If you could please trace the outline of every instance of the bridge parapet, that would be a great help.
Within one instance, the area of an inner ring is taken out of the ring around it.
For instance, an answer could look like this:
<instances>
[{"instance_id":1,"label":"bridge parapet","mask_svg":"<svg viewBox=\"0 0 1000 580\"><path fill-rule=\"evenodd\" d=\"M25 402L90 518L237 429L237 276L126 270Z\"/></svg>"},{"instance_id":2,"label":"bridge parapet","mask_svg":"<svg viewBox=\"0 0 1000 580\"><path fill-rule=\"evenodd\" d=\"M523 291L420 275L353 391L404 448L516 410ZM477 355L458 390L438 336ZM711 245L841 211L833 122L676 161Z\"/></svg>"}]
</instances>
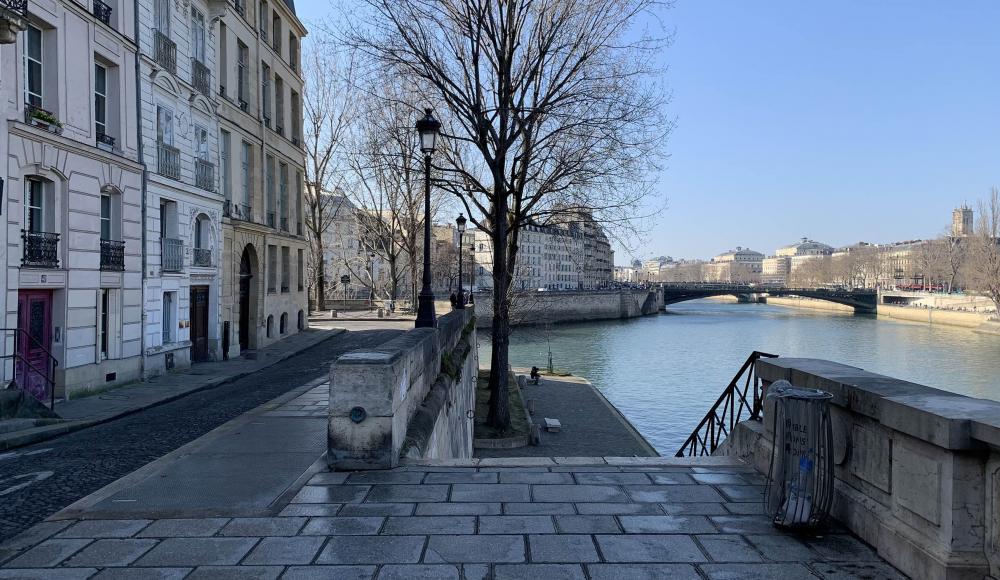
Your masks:
<instances>
[{"instance_id":1,"label":"bridge parapet","mask_svg":"<svg viewBox=\"0 0 1000 580\"><path fill-rule=\"evenodd\" d=\"M665 305L714 296L730 295L737 296L751 294L778 296L797 296L828 301L853 307L856 313L874 314L877 310L878 297L876 290L862 289L833 289L790 287L771 285L743 284L723 284L711 283L699 284L691 283L689 284L665 284L661 286Z\"/></svg>"}]
</instances>

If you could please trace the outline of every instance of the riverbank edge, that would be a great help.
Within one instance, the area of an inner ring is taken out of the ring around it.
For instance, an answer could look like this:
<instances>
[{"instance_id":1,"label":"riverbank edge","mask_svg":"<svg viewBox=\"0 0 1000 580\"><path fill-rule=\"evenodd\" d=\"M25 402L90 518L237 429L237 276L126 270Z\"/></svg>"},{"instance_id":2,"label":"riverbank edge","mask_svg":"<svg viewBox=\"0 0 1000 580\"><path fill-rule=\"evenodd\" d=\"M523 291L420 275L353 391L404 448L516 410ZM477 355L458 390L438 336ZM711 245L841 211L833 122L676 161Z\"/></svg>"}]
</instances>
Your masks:
<instances>
[{"instance_id":1,"label":"riverbank edge","mask_svg":"<svg viewBox=\"0 0 1000 580\"><path fill-rule=\"evenodd\" d=\"M969 329L979 333L1000 335L1000 321L990 319L988 314L929 308L917 308L878 304L877 318ZM854 308L811 298L767 297L767 303L773 305L794 308L844 313L852 313Z\"/></svg>"},{"instance_id":2,"label":"riverbank edge","mask_svg":"<svg viewBox=\"0 0 1000 580\"><path fill-rule=\"evenodd\" d=\"M592 382L584 377L576 375L561 376L555 375L543 375L547 380L572 382L589 387L598 397L604 404L607 410L615 416L631 434L635 438L639 445L647 450L651 457L660 457L661 455L656 449L645 437L603 393L600 389L595 386ZM511 370L516 375L530 375L530 369L526 367L512 367Z\"/></svg>"}]
</instances>

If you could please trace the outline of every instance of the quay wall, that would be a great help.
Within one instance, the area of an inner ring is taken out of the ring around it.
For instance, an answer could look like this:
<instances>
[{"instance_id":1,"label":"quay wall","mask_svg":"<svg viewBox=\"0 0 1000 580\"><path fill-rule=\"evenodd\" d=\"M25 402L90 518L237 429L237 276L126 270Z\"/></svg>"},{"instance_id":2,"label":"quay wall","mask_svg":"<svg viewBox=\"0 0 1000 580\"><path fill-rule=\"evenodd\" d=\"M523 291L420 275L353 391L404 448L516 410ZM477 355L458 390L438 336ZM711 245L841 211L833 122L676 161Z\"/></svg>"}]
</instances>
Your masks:
<instances>
[{"instance_id":1,"label":"quay wall","mask_svg":"<svg viewBox=\"0 0 1000 580\"><path fill-rule=\"evenodd\" d=\"M333 470L390 469L397 466L401 459L464 459L472 457L474 397L478 366L474 310L453 310L440 317L437 328L416 328L378 347L352 351L341 356L331 365L327 463Z\"/></svg>"},{"instance_id":2,"label":"quay wall","mask_svg":"<svg viewBox=\"0 0 1000 580\"><path fill-rule=\"evenodd\" d=\"M823 300L809 298L793 297L777 297L769 296L765 298L767 304L781 306L806 309L836 312L854 313L853 307Z\"/></svg>"},{"instance_id":3,"label":"quay wall","mask_svg":"<svg viewBox=\"0 0 1000 580\"><path fill-rule=\"evenodd\" d=\"M631 318L658 313L663 307L662 293L653 290L584 291L515 292L511 314L511 325L527 325ZM493 308L491 295L476 294L477 327L486 328L492 326Z\"/></svg>"},{"instance_id":4,"label":"quay wall","mask_svg":"<svg viewBox=\"0 0 1000 580\"><path fill-rule=\"evenodd\" d=\"M878 304L878 317L910 321L970 328L977 328L984 324L989 317L989 313L950 310Z\"/></svg>"},{"instance_id":5,"label":"quay wall","mask_svg":"<svg viewBox=\"0 0 1000 580\"><path fill-rule=\"evenodd\" d=\"M834 394L831 403L835 476L832 516L875 548L880 556L912 578L932 580L963 580L1000 578L1000 402L971 398L828 361L815 359L778 358L759 360L756 368L765 392L774 381L786 380L799 387L816 388ZM774 438L773 403L764 398L763 420L741 422L715 454L737 456L767 475Z\"/></svg>"}]
</instances>

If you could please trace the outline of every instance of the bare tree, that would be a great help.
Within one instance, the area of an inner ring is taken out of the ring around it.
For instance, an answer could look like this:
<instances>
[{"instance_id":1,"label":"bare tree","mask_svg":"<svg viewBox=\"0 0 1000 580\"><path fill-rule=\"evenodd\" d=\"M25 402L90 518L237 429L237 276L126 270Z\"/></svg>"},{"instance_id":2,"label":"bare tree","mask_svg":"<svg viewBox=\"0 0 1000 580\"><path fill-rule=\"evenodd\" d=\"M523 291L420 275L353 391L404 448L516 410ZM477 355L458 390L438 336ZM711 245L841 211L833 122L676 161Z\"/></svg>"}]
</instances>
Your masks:
<instances>
[{"instance_id":1,"label":"bare tree","mask_svg":"<svg viewBox=\"0 0 1000 580\"><path fill-rule=\"evenodd\" d=\"M970 270L974 287L993 301L1000 312L1000 243L1000 189L993 187L988 200L979 203L979 218L976 230L972 238L973 266Z\"/></svg>"},{"instance_id":2,"label":"bare tree","mask_svg":"<svg viewBox=\"0 0 1000 580\"><path fill-rule=\"evenodd\" d=\"M313 40L304 54L303 67L305 85L303 101L304 141L306 152L306 189L304 193L306 231L310 246L310 270L313 274L312 287L318 309L325 310L326 287L324 249L324 235L335 219L340 208L333 197L324 193L342 188L345 174L344 155L345 138L355 111L355 97L354 84L355 68L352 56L341 52L329 41Z\"/></svg>"},{"instance_id":3,"label":"bare tree","mask_svg":"<svg viewBox=\"0 0 1000 580\"><path fill-rule=\"evenodd\" d=\"M350 39L380 67L422 85L427 101L437 106L448 145L437 165L444 187L459 198L472 222L493 239L493 312L489 424L502 431L510 426L507 402L510 324L509 295L514 277L520 229L530 223L542 223L559 210L587 210L606 223L624 223L639 213L640 202L652 191L646 178L662 156L662 145L672 125L662 114L668 95L656 81L661 68L655 62L664 40L633 33L637 18L662 4L656 0L510 0L502 2L475 0L364 0L371 12L364 28L356 28Z\"/></svg>"}]
</instances>

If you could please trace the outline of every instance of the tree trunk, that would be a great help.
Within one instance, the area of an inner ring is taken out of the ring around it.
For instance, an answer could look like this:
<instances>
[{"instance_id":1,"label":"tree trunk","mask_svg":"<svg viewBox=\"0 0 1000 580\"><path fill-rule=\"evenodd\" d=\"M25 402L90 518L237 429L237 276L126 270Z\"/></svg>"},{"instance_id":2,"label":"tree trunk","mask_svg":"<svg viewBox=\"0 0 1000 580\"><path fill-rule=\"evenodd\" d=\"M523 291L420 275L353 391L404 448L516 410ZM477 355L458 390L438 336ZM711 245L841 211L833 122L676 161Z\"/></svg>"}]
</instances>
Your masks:
<instances>
[{"instance_id":1,"label":"tree trunk","mask_svg":"<svg viewBox=\"0 0 1000 580\"><path fill-rule=\"evenodd\" d=\"M509 229L507 201L502 172L503 165L499 164L499 172L495 170L496 201L493 206L494 248L493 246L494 263L493 321L491 332L492 351L489 384L490 396L487 423L500 432L505 432L510 426L510 419L508 389L509 385L509 355L510 309L508 294L511 288L512 280L508 263L508 243Z\"/></svg>"}]
</instances>

